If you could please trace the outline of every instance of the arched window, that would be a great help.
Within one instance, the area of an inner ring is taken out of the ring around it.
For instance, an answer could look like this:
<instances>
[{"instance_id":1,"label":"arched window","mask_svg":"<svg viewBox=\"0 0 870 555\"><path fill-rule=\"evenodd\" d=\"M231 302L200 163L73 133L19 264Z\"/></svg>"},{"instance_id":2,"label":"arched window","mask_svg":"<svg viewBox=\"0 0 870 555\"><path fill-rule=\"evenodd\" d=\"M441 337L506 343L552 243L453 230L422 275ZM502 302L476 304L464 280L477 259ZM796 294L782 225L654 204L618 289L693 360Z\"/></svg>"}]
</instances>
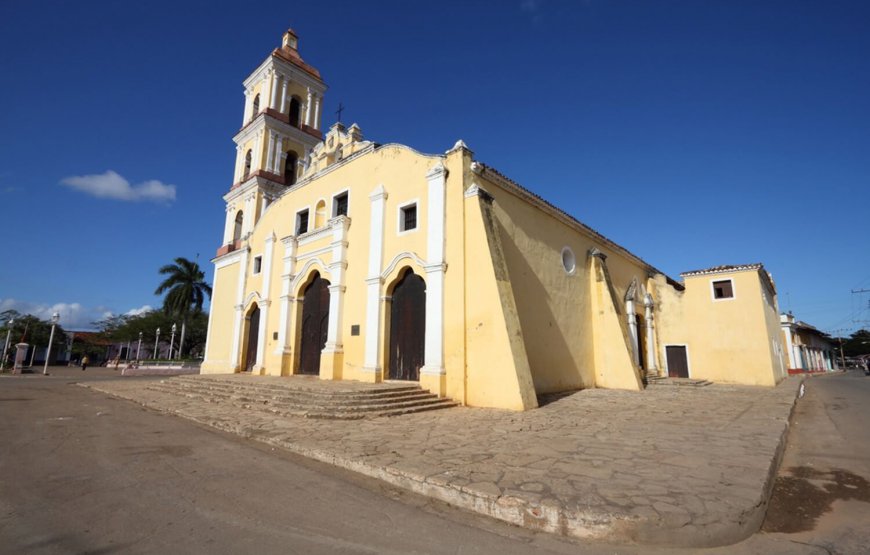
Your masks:
<instances>
[{"instance_id":1,"label":"arched window","mask_svg":"<svg viewBox=\"0 0 870 555\"><path fill-rule=\"evenodd\" d=\"M258 94L254 97L253 104L252 115L252 119L256 117L258 114L260 110L260 95Z\"/></svg>"},{"instance_id":2,"label":"arched window","mask_svg":"<svg viewBox=\"0 0 870 555\"><path fill-rule=\"evenodd\" d=\"M241 210L237 212L235 219L233 237L233 242L239 241L241 237L242 231L243 217L243 213Z\"/></svg>"},{"instance_id":3,"label":"arched window","mask_svg":"<svg viewBox=\"0 0 870 555\"><path fill-rule=\"evenodd\" d=\"M295 184L297 179L298 156L295 152L289 151L286 156L284 168L285 184L288 186Z\"/></svg>"},{"instance_id":4,"label":"arched window","mask_svg":"<svg viewBox=\"0 0 870 555\"><path fill-rule=\"evenodd\" d=\"M289 123L295 127L299 127L300 125L301 101L297 97L293 96L290 101L289 108Z\"/></svg>"},{"instance_id":5,"label":"arched window","mask_svg":"<svg viewBox=\"0 0 870 555\"><path fill-rule=\"evenodd\" d=\"M245 159L244 171L242 180L246 180L249 177L251 169L252 161L252 151L249 149L246 154Z\"/></svg>"}]
</instances>

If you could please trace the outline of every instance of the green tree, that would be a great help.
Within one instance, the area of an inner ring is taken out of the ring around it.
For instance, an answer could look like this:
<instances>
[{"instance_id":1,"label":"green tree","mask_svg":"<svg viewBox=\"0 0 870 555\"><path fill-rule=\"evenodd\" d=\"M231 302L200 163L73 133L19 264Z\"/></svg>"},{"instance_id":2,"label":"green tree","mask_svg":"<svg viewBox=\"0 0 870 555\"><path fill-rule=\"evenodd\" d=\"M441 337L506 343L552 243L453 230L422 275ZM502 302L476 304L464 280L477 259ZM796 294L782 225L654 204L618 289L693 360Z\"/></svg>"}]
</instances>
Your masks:
<instances>
[{"instance_id":1,"label":"green tree","mask_svg":"<svg viewBox=\"0 0 870 555\"><path fill-rule=\"evenodd\" d=\"M2 350L6 343L7 332L9 332L9 346L11 347L18 343L23 342L30 344L35 349L40 349L39 353L43 353L48 344L51 333L51 322L30 314L22 314L14 310L0 311L0 350ZM58 354L57 348L67 342L66 333L59 323L55 329L52 352ZM15 319L11 329L8 323L10 319ZM6 351L8 357L14 349L10 348Z\"/></svg>"},{"instance_id":2,"label":"green tree","mask_svg":"<svg viewBox=\"0 0 870 555\"><path fill-rule=\"evenodd\" d=\"M173 264L165 265L159 269L159 274L167 276L155 291L156 296L166 293L163 302L163 309L165 313L181 318L182 326L178 352L180 357L182 355L187 325L192 315L200 314L206 297L211 298L212 288L205 280L204 274L197 263L182 257L177 257Z\"/></svg>"}]
</instances>

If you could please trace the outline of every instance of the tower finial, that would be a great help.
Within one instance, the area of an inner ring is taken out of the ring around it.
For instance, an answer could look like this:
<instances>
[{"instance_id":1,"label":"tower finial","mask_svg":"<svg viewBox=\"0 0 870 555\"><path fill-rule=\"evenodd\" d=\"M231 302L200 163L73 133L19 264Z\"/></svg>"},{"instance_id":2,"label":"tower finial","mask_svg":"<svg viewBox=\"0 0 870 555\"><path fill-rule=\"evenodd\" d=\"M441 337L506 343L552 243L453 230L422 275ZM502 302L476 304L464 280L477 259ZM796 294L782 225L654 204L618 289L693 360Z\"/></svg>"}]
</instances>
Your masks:
<instances>
[{"instance_id":1,"label":"tower finial","mask_svg":"<svg viewBox=\"0 0 870 555\"><path fill-rule=\"evenodd\" d=\"M289 28L284 34L282 40L282 47L288 48L294 50L298 50L298 36L292 28Z\"/></svg>"}]
</instances>

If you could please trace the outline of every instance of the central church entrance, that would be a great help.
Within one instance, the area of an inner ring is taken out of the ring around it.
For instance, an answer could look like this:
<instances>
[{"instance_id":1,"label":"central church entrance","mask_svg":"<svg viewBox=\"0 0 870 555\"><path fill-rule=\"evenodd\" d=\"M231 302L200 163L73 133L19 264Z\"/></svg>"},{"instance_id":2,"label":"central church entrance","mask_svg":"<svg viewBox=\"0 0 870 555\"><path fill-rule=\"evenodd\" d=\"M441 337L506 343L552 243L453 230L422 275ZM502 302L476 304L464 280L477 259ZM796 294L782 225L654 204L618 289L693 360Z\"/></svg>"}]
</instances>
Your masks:
<instances>
[{"instance_id":1,"label":"central church entrance","mask_svg":"<svg viewBox=\"0 0 870 555\"><path fill-rule=\"evenodd\" d=\"M329 316L330 293L328 287L330 283L315 272L313 280L304 291L302 314L299 374L319 375L321 354L325 346L327 339Z\"/></svg>"},{"instance_id":2,"label":"central church entrance","mask_svg":"<svg viewBox=\"0 0 870 555\"><path fill-rule=\"evenodd\" d=\"M424 363L425 343L425 306L426 286L424 280L408 269L393 290L390 314L389 365L389 379L419 381L419 372Z\"/></svg>"}]
</instances>

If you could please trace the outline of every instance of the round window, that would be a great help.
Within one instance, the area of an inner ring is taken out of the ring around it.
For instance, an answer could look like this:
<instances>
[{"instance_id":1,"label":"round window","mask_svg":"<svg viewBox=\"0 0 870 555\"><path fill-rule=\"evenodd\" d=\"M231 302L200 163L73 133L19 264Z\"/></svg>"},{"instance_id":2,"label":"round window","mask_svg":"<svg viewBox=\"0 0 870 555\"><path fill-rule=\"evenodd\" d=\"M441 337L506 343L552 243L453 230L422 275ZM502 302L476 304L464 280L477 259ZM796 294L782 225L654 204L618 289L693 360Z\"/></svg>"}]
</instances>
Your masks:
<instances>
[{"instance_id":1,"label":"round window","mask_svg":"<svg viewBox=\"0 0 870 555\"><path fill-rule=\"evenodd\" d=\"M561 252L562 265L565 271L568 275L574 275L576 268L576 259L574 254L572 250L568 247L564 247Z\"/></svg>"}]
</instances>

